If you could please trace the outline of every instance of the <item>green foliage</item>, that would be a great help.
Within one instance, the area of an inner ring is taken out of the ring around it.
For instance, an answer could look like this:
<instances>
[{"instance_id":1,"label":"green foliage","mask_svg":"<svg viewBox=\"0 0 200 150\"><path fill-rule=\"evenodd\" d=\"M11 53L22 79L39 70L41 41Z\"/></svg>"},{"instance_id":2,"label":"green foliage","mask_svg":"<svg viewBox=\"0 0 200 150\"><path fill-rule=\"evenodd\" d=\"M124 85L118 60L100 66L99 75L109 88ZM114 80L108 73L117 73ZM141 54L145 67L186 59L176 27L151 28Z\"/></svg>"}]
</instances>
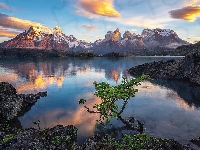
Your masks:
<instances>
[{"instance_id":1,"label":"green foliage","mask_svg":"<svg viewBox=\"0 0 200 150\"><path fill-rule=\"evenodd\" d=\"M20 129L14 128L12 127L8 124L0 124L0 133L5 133L1 135L3 135L0 140L0 145L3 144L5 144L11 140L17 133L21 131Z\"/></svg>"},{"instance_id":2,"label":"green foliage","mask_svg":"<svg viewBox=\"0 0 200 150\"><path fill-rule=\"evenodd\" d=\"M122 77L122 84L115 86L109 86L111 85L105 82L97 83L96 81L92 83L96 86L95 87L96 90L95 95L100 98L101 98L102 102L100 104L96 104L92 107L97 109L97 111L96 112L101 114L100 120L106 120L108 123L110 118L119 118L120 114L119 109L116 103L115 102L119 100L123 100L125 102L122 104L126 104L128 100L132 97L134 97L136 92L138 92L138 90L132 87L134 86L138 86L143 80L148 78L148 76L146 75L142 75L141 77L135 78L130 79L130 82L126 77ZM81 99L80 98L79 104L84 104L86 101L87 100ZM123 106L122 109L124 109Z\"/></svg>"},{"instance_id":3,"label":"green foliage","mask_svg":"<svg viewBox=\"0 0 200 150\"><path fill-rule=\"evenodd\" d=\"M84 104L86 101L87 100L81 99L79 100L79 104Z\"/></svg>"},{"instance_id":4,"label":"green foliage","mask_svg":"<svg viewBox=\"0 0 200 150\"><path fill-rule=\"evenodd\" d=\"M0 139L0 144L4 144L8 142L8 141L14 137L14 134L6 134L6 135L1 141Z\"/></svg>"},{"instance_id":5,"label":"green foliage","mask_svg":"<svg viewBox=\"0 0 200 150\"><path fill-rule=\"evenodd\" d=\"M55 136L54 140L52 142L56 145L60 145L61 144L61 140L60 136Z\"/></svg>"},{"instance_id":6,"label":"green foliage","mask_svg":"<svg viewBox=\"0 0 200 150\"><path fill-rule=\"evenodd\" d=\"M33 124L37 124L38 126L39 131L41 129L39 123L40 125L40 120L35 120L37 121L33 121Z\"/></svg>"},{"instance_id":7,"label":"green foliage","mask_svg":"<svg viewBox=\"0 0 200 150\"><path fill-rule=\"evenodd\" d=\"M162 139L156 138L152 136L148 136L147 134L144 133L140 134L132 135L124 134L123 136L121 140L122 141L120 141L115 138L109 138L107 143L117 150L125 150L123 149L129 150L133 150L150 149L157 149L161 150L165 148L162 147L170 147L169 141L165 139Z\"/></svg>"}]
</instances>

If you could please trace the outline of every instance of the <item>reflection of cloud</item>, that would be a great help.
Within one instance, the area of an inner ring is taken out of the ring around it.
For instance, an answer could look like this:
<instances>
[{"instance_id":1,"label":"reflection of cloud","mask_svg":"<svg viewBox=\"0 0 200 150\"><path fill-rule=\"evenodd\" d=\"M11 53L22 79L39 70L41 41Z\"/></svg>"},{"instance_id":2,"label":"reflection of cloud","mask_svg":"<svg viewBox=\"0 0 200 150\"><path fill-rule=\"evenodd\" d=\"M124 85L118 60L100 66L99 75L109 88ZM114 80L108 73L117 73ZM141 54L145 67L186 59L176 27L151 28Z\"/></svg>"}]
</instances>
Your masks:
<instances>
[{"instance_id":1,"label":"reflection of cloud","mask_svg":"<svg viewBox=\"0 0 200 150\"><path fill-rule=\"evenodd\" d=\"M11 82L18 79L20 77L16 74L12 73L13 74L0 75L0 81L3 82Z\"/></svg>"},{"instance_id":2,"label":"reflection of cloud","mask_svg":"<svg viewBox=\"0 0 200 150\"><path fill-rule=\"evenodd\" d=\"M100 117L99 114L92 114L88 112L87 111L84 106L85 105L79 105L77 109L75 110L64 110L63 108L61 109L56 109L44 112L39 116L39 120L46 120L40 123L42 128L47 127L55 126L59 124L64 126L71 125L71 124L79 128L78 133L78 134L82 134L84 136L89 133L90 134L92 134L94 131L96 122L99 118ZM86 97L87 97L87 101L85 104L87 107L92 108L93 105L101 102L101 100L93 95L93 93L87 93L83 95L79 95L78 98L81 97L81 98Z\"/></svg>"},{"instance_id":3,"label":"reflection of cloud","mask_svg":"<svg viewBox=\"0 0 200 150\"><path fill-rule=\"evenodd\" d=\"M169 12L171 17L177 19L181 19L186 20L190 22L194 22L196 19L200 14L200 6L198 5L194 5L196 6L190 6L184 7L180 9L174 10L172 10Z\"/></svg>"},{"instance_id":4,"label":"reflection of cloud","mask_svg":"<svg viewBox=\"0 0 200 150\"><path fill-rule=\"evenodd\" d=\"M115 9L113 5L113 0L92 0L94 1L88 0L79 0L77 4L77 5L80 9L84 9L86 11L90 13L99 15L103 16L116 17L120 17L120 13L116 10Z\"/></svg>"},{"instance_id":5,"label":"reflection of cloud","mask_svg":"<svg viewBox=\"0 0 200 150\"><path fill-rule=\"evenodd\" d=\"M85 24L86 25L83 25L81 26L89 30L98 30L98 28L97 27Z\"/></svg>"},{"instance_id":6,"label":"reflection of cloud","mask_svg":"<svg viewBox=\"0 0 200 150\"><path fill-rule=\"evenodd\" d=\"M45 30L49 30L49 28L42 25L42 24L36 22L28 21L30 20L25 20L18 18L10 16L0 13L0 26L7 28L11 28L21 30L25 30L31 27L32 26L40 27L41 29Z\"/></svg>"},{"instance_id":7,"label":"reflection of cloud","mask_svg":"<svg viewBox=\"0 0 200 150\"><path fill-rule=\"evenodd\" d=\"M57 76L59 77L54 76L50 77L42 77L44 76L40 73L41 74L35 75L37 76L33 78L35 78L33 82L26 82L20 83L16 85L16 89L18 93L23 93L25 91L29 91L29 90L31 91L44 89L48 86L54 84L55 84L59 87L63 87L62 86L64 79L64 77L62 76Z\"/></svg>"},{"instance_id":8,"label":"reflection of cloud","mask_svg":"<svg viewBox=\"0 0 200 150\"><path fill-rule=\"evenodd\" d=\"M85 87L89 87L94 86L93 82L88 82L84 84Z\"/></svg>"},{"instance_id":9,"label":"reflection of cloud","mask_svg":"<svg viewBox=\"0 0 200 150\"><path fill-rule=\"evenodd\" d=\"M119 77L119 75L117 71L116 70L112 70L112 76L113 78L116 82L117 84Z\"/></svg>"},{"instance_id":10,"label":"reflection of cloud","mask_svg":"<svg viewBox=\"0 0 200 150\"><path fill-rule=\"evenodd\" d=\"M19 32L14 31L3 28L0 28L0 37L7 37L12 38L18 35L19 33Z\"/></svg>"},{"instance_id":11,"label":"reflection of cloud","mask_svg":"<svg viewBox=\"0 0 200 150\"><path fill-rule=\"evenodd\" d=\"M64 77L62 76L60 77L58 77L57 82L58 87L62 87L63 81L64 81Z\"/></svg>"},{"instance_id":12,"label":"reflection of cloud","mask_svg":"<svg viewBox=\"0 0 200 150\"><path fill-rule=\"evenodd\" d=\"M0 2L0 9L11 10L10 6L9 6L4 3Z\"/></svg>"},{"instance_id":13,"label":"reflection of cloud","mask_svg":"<svg viewBox=\"0 0 200 150\"><path fill-rule=\"evenodd\" d=\"M90 71L88 67L84 67L82 68L78 68L77 70L77 74L85 74L89 72Z\"/></svg>"},{"instance_id":14,"label":"reflection of cloud","mask_svg":"<svg viewBox=\"0 0 200 150\"><path fill-rule=\"evenodd\" d=\"M166 96L168 96L166 97L174 100L175 100L175 101L177 104L179 106L185 109L185 110L189 110L194 109L193 105L192 107L182 98L175 92L171 91L169 91Z\"/></svg>"}]
</instances>

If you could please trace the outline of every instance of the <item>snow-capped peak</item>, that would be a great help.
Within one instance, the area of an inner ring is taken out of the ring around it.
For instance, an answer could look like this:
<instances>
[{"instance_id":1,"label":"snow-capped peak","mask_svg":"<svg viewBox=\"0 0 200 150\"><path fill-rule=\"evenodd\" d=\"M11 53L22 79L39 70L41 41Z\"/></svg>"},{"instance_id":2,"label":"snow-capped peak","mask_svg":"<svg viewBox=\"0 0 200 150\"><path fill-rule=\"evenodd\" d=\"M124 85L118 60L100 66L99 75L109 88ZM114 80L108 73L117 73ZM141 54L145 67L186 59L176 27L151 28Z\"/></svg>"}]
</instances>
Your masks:
<instances>
[{"instance_id":1,"label":"snow-capped peak","mask_svg":"<svg viewBox=\"0 0 200 150\"><path fill-rule=\"evenodd\" d=\"M57 26L51 30L54 32L62 33L62 31L60 27L58 26Z\"/></svg>"}]
</instances>

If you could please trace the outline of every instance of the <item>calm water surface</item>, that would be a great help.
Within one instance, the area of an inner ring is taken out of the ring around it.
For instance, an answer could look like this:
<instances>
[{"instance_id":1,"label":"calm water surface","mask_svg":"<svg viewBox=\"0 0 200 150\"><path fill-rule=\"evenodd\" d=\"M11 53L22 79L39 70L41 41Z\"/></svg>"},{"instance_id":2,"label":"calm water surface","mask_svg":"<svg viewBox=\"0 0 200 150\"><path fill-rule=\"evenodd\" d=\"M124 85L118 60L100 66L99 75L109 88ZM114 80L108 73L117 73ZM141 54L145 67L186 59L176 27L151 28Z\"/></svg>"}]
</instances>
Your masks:
<instances>
[{"instance_id":1,"label":"calm water surface","mask_svg":"<svg viewBox=\"0 0 200 150\"><path fill-rule=\"evenodd\" d=\"M95 124L99 116L95 114L90 114L84 109L83 105L78 104L79 99L83 98L89 101L85 104L89 107L92 107L95 103L99 103L101 100L93 95L95 90L94 88L93 81L101 82L104 81L114 85L120 84L123 76L131 77L126 70L134 66L148 62L162 60L173 59L170 57L130 57L126 58L115 59L101 58L91 58L87 59L75 58L67 58L63 59L59 58L47 59L39 59L35 60L27 59L20 60L14 59L0 59L0 81L12 83L19 93L35 93L41 91L47 91L47 97L39 99L31 109L22 116L18 117L19 122L23 128L33 127L38 128L31 122L38 119L41 121L40 126L43 128L48 127L52 127L59 124L64 125L74 124L78 129L78 140L80 141L89 136L93 135L95 128ZM188 139L200 136L200 108L200 87L196 87L187 83L177 81L157 80L150 81L146 81L137 87L139 91L134 98L131 98L124 111L123 116L126 117L134 116L139 120L145 122L146 133L158 137L169 138L173 138L183 143L188 143ZM120 124L116 119L112 121L116 125ZM172 57L180 60L181 57Z\"/></svg>"}]
</instances>

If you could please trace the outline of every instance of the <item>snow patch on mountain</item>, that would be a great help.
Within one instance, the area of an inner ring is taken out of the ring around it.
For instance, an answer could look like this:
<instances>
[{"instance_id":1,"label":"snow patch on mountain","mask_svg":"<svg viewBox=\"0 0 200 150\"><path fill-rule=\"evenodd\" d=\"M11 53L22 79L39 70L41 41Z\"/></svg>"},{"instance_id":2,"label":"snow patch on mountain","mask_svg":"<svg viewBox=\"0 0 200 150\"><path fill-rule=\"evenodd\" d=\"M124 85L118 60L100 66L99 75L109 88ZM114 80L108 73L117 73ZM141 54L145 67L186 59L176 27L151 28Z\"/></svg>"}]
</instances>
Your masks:
<instances>
[{"instance_id":1,"label":"snow patch on mountain","mask_svg":"<svg viewBox=\"0 0 200 150\"><path fill-rule=\"evenodd\" d=\"M32 26L26 31L18 35L14 38L8 41L1 43L0 47L5 48L28 48L45 49L49 49L70 50L77 51L81 50L98 51L102 52L105 51L112 51L121 52L125 50L136 49L142 49L146 48L146 49L158 47L175 48L182 45L187 45L189 43L179 38L177 34L173 30L156 28L157 29L144 29L141 34L132 33L126 30L122 37L120 31L118 28L116 30L107 32L104 39L99 39L92 43L90 42L86 42L81 40L77 40L73 35L66 36L62 31L62 30L58 25L54 28L50 29L42 29L39 27L34 27Z\"/></svg>"}]
</instances>

